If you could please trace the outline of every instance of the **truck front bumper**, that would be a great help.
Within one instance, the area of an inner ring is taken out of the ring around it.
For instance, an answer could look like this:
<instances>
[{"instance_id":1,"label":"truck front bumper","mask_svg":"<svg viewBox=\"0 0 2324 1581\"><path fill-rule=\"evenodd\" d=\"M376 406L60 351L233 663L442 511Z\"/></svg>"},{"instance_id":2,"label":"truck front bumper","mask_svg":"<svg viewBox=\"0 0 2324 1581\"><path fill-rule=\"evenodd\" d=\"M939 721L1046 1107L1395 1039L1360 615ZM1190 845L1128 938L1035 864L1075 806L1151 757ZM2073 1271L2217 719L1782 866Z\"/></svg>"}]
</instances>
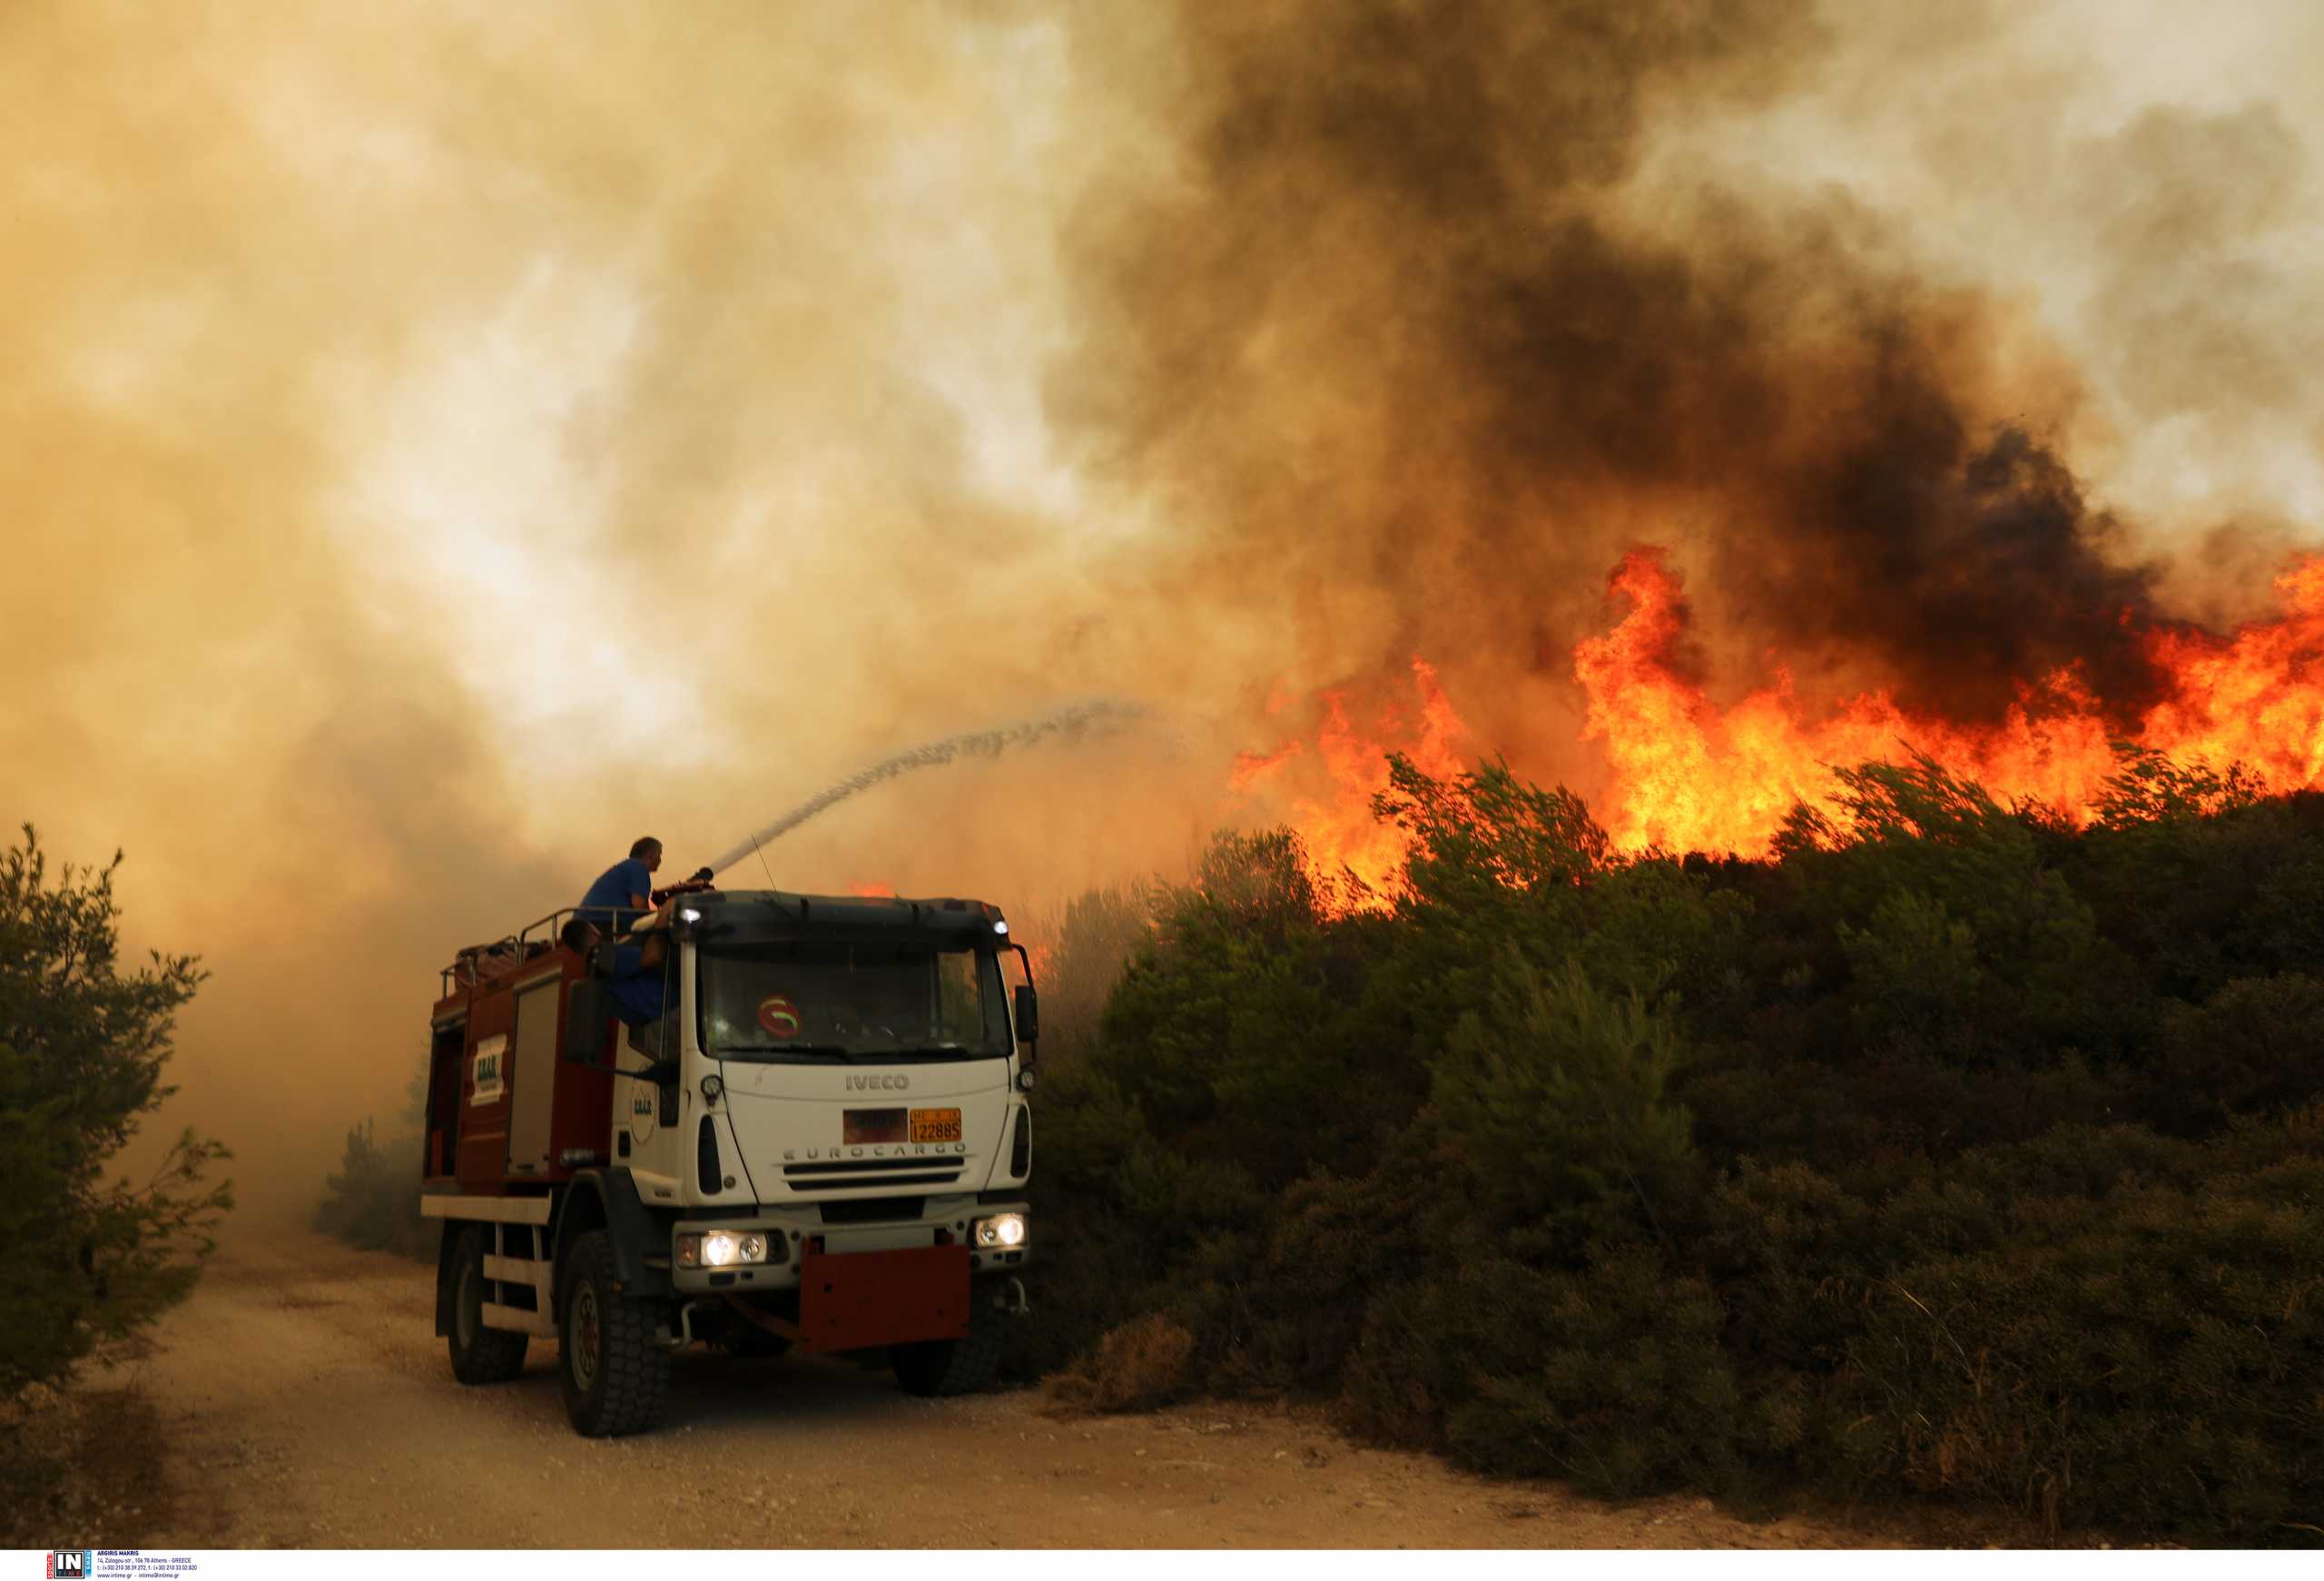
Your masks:
<instances>
[{"instance_id":1,"label":"truck front bumper","mask_svg":"<svg viewBox=\"0 0 2324 1581\"><path fill-rule=\"evenodd\" d=\"M817 1210L763 1210L754 1213L710 1219L681 1219L674 1226L667 1253L673 1289L684 1295L743 1294L801 1289L803 1269L812 1259L843 1259L858 1254L901 1252L945 1248L966 1253L968 1275L1021 1270L1029 1259L1033 1239L1006 1249L980 1249L970 1244L970 1228L977 1220L1011 1212L1025 1217L1029 1232L1029 1212L1023 1201L993 1203L963 1198L930 1203L930 1210L918 1220L860 1224L826 1224ZM783 1249L782 1261L720 1268L683 1266L677 1253L677 1237L712 1233L761 1233Z\"/></svg>"}]
</instances>

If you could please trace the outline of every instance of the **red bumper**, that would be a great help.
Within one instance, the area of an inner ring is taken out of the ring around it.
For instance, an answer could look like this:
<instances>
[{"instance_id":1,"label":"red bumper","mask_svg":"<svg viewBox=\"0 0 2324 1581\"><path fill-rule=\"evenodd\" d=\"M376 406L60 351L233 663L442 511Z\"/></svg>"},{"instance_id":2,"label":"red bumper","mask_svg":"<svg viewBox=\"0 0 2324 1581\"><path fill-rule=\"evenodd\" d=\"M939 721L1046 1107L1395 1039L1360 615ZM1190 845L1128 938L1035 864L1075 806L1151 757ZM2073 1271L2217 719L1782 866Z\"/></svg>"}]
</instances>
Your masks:
<instances>
[{"instance_id":1,"label":"red bumper","mask_svg":"<svg viewBox=\"0 0 2324 1581\"><path fill-rule=\"evenodd\" d=\"M949 1245L890 1250L842 1253L807 1252L801 1264L800 1347L810 1351L835 1351L964 1337L970 1329L970 1252L964 1245Z\"/></svg>"}]
</instances>

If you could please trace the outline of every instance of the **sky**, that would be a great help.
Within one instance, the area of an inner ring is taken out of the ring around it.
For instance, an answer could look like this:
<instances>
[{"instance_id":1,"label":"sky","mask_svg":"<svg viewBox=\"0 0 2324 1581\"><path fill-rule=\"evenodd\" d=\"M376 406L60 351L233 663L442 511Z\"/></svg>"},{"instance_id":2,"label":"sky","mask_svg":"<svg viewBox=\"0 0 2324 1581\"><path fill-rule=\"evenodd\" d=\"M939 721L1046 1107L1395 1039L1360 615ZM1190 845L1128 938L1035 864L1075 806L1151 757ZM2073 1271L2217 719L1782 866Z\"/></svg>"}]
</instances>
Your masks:
<instances>
[{"instance_id":1,"label":"sky","mask_svg":"<svg viewBox=\"0 0 2324 1581\"><path fill-rule=\"evenodd\" d=\"M1376 204L1313 202L1303 183L1363 184L1396 150L1278 142L1274 104L1329 105L1377 59L1332 8L971 1L852 6L451 4L364 8L9 0L0 39L0 811L72 862L122 851L128 943L202 954L212 975L182 1019L171 1123L223 1136L253 1213L303 1212L354 1120L399 1104L450 952L562 905L647 832L679 869L893 748L1102 696L1145 705L1153 723L1108 744L930 772L855 799L768 853L786 888L873 882L1037 910L1089 885L1183 866L1211 828L1281 812L1229 787L1234 754L1273 747L1321 689L1383 683L1427 649L1484 751L1587 781L1570 675L1508 654L1567 646L1596 618L1609 546L1669 505L1638 492L1544 492L1552 547L1479 568L1504 474L1479 462L1471 396L1421 313L1471 254L1384 230ZM1852 260L1841 281L1910 279L1915 300L1955 303L1980 416L2033 421L2191 615L2250 614L2269 554L2324 538L2323 13L2307 4L1987 3L1648 7L1611 48L1620 94L1527 83L1539 25L1520 6L1450 7L1444 24L1370 5L1474 74L1504 158L1559 173L1496 186L1491 210L1443 209L1443 233L1572 210L1636 249L1690 259L1746 231L1782 271L1808 234ZM1457 94L1400 131L1467 124ZM1824 333L1813 314L1785 318L1787 349Z\"/></svg>"}]
</instances>

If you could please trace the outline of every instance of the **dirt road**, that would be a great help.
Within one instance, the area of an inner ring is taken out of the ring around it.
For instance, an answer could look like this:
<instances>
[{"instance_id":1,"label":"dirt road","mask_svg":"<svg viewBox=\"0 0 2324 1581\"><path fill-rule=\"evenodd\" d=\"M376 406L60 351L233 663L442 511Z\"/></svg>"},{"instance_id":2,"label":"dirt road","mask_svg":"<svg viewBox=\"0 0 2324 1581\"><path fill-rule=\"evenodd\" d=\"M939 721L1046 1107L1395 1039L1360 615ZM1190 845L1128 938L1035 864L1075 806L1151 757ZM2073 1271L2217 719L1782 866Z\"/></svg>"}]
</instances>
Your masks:
<instances>
[{"instance_id":1,"label":"dirt road","mask_svg":"<svg viewBox=\"0 0 2324 1581\"><path fill-rule=\"evenodd\" d=\"M1058 1416L1031 1390L931 1403L903 1396L887 1375L841 1363L682 1354L662 1428L633 1439L583 1441L564 1420L553 1342L537 1340L523 1377L508 1385L469 1389L455 1385L432 1324L431 1270L304 1234L241 1241L221 1251L195 1297L164 1321L154 1353L125 1370L153 1408L165 1484L89 1540L109 1546L1836 1546L1896 1541L1807 1520L1750 1525L1689 1497L1606 1507L1548 1484L1484 1482L1421 1457L1349 1447L1308 1416L1218 1406L1098 1420Z\"/></svg>"}]
</instances>

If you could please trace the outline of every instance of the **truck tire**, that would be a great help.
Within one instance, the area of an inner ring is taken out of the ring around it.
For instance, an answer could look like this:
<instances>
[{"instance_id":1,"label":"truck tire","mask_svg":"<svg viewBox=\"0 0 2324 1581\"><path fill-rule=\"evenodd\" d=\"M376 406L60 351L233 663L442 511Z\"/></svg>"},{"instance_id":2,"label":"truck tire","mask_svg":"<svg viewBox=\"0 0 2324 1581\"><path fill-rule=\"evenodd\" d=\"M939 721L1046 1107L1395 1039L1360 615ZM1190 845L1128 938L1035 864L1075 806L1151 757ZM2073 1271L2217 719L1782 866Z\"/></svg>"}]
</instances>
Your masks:
<instances>
[{"instance_id":1,"label":"truck tire","mask_svg":"<svg viewBox=\"0 0 2324 1581\"><path fill-rule=\"evenodd\" d=\"M970 1331L964 1338L891 1346L890 1360L900 1386L909 1394L927 1398L961 1395L979 1391L991 1385L998 1369L1007 1314L1001 1305L998 1281L979 1281L971 1290Z\"/></svg>"},{"instance_id":2,"label":"truck tire","mask_svg":"<svg viewBox=\"0 0 2324 1581\"><path fill-rule=\"evenodd\" d=\"M566 1405L573 1428L585 1437L620 1436L650 1428L658 1416L669 1379L670 1352L656 1338L658 1305L619 1291L615 1255L609 1232L593 1230L576 1238L568 1250L560 1325L560 1371Z\"/></svg>"},{"instance_id":3,"label":"truck tire","mask_svg":"<svg viewBox=\"0 0 2324 1581\"><path fill-rule=\"evenodd\" d=\"M454 1282L451 1319L448 1341L454 1377L460 1384L473 1386L508 1381L521 1373L529 1339L524 1333L485 1328L481 1310L489 1285L482 1268L488 1242L488 1231L476 1226L461 1230L454 1249L449 1275Z\"/></svg>"}]
</instances>

